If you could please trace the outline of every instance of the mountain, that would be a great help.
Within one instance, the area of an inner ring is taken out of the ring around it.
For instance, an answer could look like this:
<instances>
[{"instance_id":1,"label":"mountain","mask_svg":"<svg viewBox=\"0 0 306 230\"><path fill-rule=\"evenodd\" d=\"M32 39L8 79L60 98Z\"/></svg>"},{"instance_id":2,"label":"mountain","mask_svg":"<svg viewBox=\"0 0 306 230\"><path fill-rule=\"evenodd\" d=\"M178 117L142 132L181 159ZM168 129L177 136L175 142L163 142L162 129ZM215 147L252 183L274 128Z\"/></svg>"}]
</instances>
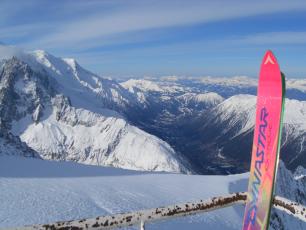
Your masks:
<instances>
[{"instance_id":1,"label":"mountain","mask_svg":"<svg viewBox=\"0 0 306 230\"><path fill-rule=\"evenodd\" d=\"M7 60L2 63L0 78L1 100L0 108L2 129L6 130L7 136L12 136L17 140L21 139L25 148L37 153L44 159L65 160L70 160L88 164L105 165L132 169L156 171L187 172L188 171L182 162L184 161L167 143L143 131L127 122L122 111L122 115L110 109L121 111L133 105L134 101L133 95L115 82L107 79L101 79L80 67L74 60L57 58L43 51L37 51L30 53L24 53L18 57ZM3 138L1 142L8 140Z\"/></svg>"},{"instance_id":2,"label":"mountain","mask_svg":"<svg viewBox=\"0 0 306 230\"><path fill-rule=\"evenodd\" d=\"M257 88L250 78L189 80L172 77L158 81L145 79L134 80L118 83L114 81L102 78L84 69L73 59L57 58L44 51L35 51L30 53L20 52L17 57L0 61L0 185L0 202L3 207L0 211L0 226L5 227L43 222L82 218L141 209L206 198L231 192L246 191L248 173L225 176L189 175L133 171L100 166L109 166L137 170L188 173L193 172L213 174L230 174L247 171L249 167L254 122L256 97L252 95ZM305 122L306 102L298 100L305 94L302 80L289 83L289 90L293 98L286 100L286 105L281 156L285 163L281 163L278 175L276 193L302 204L306 204L305 171L305 150L304 143L306 126ZM204 226L214 229L235 229L242 224L243 207L239 206L210 213L152 225L152 229L187 229L193 223L192 229ZM271 229L305 229L304 224L281 212L272 211ZM91 165L80 165L75 162L86 164Z\"/></svg>"},{"instance_id":3,"label":"mountain","mask_svg":"<svg viewBox=\"0 0 306 230\"><path fill-rule=\"evenodd\" d=\"M256 95L257 79L245 77L223 78L202 77L196 78L173 77L130 80L120 84L131 92L140 95L146 106L137 117L136 121L131 118L132 122L146 131L159 137L167 142L178 152L183 154L189 161L195 171L199 173L222 174L244 172L248 170L249 166L255 116ZM306 164L304 142L306 127L304 123L306 110L305 103L299 99L306 97L306 92L303 80L288 79L287 84L287 92L288 98L286 102L281 157L288 168L294 171L297 166Z\"/></svg>"},{"instance_id":4,"label":"mountain","mask_svg":"<svg viewBox=\"0 0 306 230\"><path fill-rule=\"evenodd\" d=\"M50 76L56 80L58 87L58 91L63 92L70 100L73 106L77 108L84 108L95 112L102 108L106 108L116 110L122 110L127 107L136 105L134 95L129 93L122 87L114 81L102 78L82 68L74 59L68 58L58 58L42 50L38 50L33 52L25 53L19 56L20 59L31 66L31 67L35 72L44 73L49 76Z\"/></svg>"},{"instance_id":5,"label":"mountain","mask_svg":"<svg viewBox=\"0 0 306 230\"><path fill-rule=\"evenodd\" d=\"M40 158L38 153L37 153L20 140L21 139L17 136L12 135L10 131L11 127L11 123L13 120L13 116L17 117L21 117L24 112L27 108L26 109L22 103L20 107L16 104L10 104L18 97L15 93L12 83L14 80L6 73L3 68L0 75L0 131L1 129L0 136L0 155L12 155L28 157L33 157Z\"/></svg>"},{"instance_id":6,"label":"mountain","mask_svg":"<svg viewBox=\"0 0 306 230\"><path fill-rule=\"evenodd\" d=\"M248 171L249 167L254 122L256 79L245 77L224 78L202 77L170 77L139 79L131 79L119 83L115 81L102 78L84 69L73 59L56 57L44 51L39 50L31 52L19 52L15 61L22 60L20 66L26 63L26 71L17 74L17 68L8 75L24 75L24 80L11 83L10 87L16 89L11 91L9 100L4 99L2 109L7 110L6 133L20 142L25 142L29 151L34 151L46 159L71 160L88 164L110 165L134 169L185 172L189 169L198 173L211 174L228 174ZM301 164L305 163L304 142L306 126L304 122L305 105L301 98L306 98L305 81L290 79L287 82L287 100L281 156L288 168L292 171ZM2 61L1 68L5 70L8 64ZM14 107L11 102L18 103ZM32 76L30 80L25 76ZM5 143L11 142L7 138ZM9 87L4 85L3 90Z\"/></svg>"},{"instance_id":7,"label":"mountain","mask_svg":"<svg viewBox=\"0 0 306 230\"><path fill-rule=\"evenodd\" d=\"M171 83L179 86L183 86L188 87L194 91L199 91L203 92L206 91L215 92L226 98L239 94L246 94L257 95L257 85L258 79L245 76L223 77L209 77L211 76L203 77L182 77L170 76L172 77L150 78L150 79L155 82ZM306 83L306 79L295 79L290 76L286 76L286 97L290 99L302 100L305 101L306 99L306 89L305 85Z\"/></svg>"},{"instance_id":8,"label":"mountain","mask_svg":"<svg viewBox=\"0 0 306 230\"><path fill-rule=\"evenodd\" d=\"M183 122L187 119L190 120L190 117L196 116L205 110L214 106L225 99L215 92L207 92L209 91L201 92L195 91L191 88L171 82L153 81L142 79L132 79L119 83L131 93L136 95L139 103L143 105L142 109L137 114L136 119L133 117L128 117L134 124L151 133L169 142L171 137L175 138L172 134L177 133L175 126Z\"/></svg>"},{"instance_id":9,"label":"mountain","mask_svg":"<svg viewBox=\"0 0 306 230\"><path fill-rule=\"evenodd\" d=\"M202 114L202 116L185 127L185 142L189 144L183 147L190 150L189 155L190 162L197 162L199 168L208 168L214 171L233 173L234 172L243 172L248 169L251 155L251 149L253 137L253 131L255 119L256 97L251 95L235 95L225 100L212 109ZM281 151L280 155L289 169L293 170L300 165L306 165L305 148L306 122L306 102L294 100L286 99Z\"/></svg>"}]
</instances>

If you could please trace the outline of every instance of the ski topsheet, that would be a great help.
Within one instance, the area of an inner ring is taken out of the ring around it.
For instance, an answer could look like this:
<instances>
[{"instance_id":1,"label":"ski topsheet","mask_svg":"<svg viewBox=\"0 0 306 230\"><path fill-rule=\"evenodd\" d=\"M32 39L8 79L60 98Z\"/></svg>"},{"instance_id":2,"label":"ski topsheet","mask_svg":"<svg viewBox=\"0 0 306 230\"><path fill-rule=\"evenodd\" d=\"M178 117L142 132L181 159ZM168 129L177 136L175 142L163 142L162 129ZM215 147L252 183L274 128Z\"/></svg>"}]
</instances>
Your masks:
<instances>
[{"instance_id":1,"label":"ski topsheet","mask_svg":"<svg viewBox=\"0 0 306 230\"><path fill-rule=\"evenodd\" d=\"M279 66L275 57L271 51L267 51L262 61L259 79L257 95L256 120L252 150L252 156L248 189L247 203L245 209L243 224L243 230L262 230L268 228L274 185L278 163L280 145L283 107L285 90L285 80L280 71Z\"/></svg>"}]
</instances>

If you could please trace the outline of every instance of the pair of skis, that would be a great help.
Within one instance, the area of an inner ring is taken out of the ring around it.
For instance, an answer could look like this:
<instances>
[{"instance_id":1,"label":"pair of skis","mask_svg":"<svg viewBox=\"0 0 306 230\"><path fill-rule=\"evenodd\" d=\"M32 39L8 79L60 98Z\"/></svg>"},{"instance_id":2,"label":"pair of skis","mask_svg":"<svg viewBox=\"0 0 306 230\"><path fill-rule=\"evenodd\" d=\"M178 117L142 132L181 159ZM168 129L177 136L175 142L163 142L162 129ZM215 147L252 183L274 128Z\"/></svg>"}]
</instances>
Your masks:
<instances>
[{"instance_id":1,"label":"pair of skis","mask_svg":"<svg viewBox=\"0 0 306 230\"><path fill-rule=\"evenodd\" d=\"M285 77L281 72L279 66L275 57L271 51L267 51L262 61L259 79L257 96L256 119L252 151L252 156L248 192L247 203L245 209L243 224L243 230L264 230L268 229L274 189L279 158L283 114L284 110L285 84Z\"/></svg>"}]
</instances>

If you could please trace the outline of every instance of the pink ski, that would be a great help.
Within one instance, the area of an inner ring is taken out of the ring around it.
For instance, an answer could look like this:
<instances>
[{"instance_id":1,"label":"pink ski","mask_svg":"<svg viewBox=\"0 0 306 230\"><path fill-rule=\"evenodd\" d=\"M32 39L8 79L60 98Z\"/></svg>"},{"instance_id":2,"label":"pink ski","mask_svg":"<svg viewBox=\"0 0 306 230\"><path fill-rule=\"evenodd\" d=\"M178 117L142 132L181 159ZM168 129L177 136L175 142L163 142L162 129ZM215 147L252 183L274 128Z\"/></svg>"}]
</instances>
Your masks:
<instances>
[{"instance_id":1,"label":"pink ski","mask_svg":"<svg viewBox=\"0 0 306 230\"><path fill-rule=\"evenodd\" d=\"M248 194L243 223L243 230L263 230L268 229L272 198L279 156L279 146L281 134L281 130L283 103L285 88L279 66L275 57L271 51L267 51L262 61L260 73L257 96L256 119L252 151L252 156L248 189Z\"/></svg>"}]
</instances>

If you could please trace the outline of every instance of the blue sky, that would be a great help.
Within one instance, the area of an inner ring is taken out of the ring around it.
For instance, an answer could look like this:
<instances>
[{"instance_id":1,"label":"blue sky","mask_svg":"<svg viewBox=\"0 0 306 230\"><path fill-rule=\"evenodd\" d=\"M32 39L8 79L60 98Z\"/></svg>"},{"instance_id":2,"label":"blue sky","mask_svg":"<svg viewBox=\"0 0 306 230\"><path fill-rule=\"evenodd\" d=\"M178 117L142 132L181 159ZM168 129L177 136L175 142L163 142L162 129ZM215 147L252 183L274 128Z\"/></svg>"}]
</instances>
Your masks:
<instances>
[{"instance_id":1,"label":"blue sky","mask_svg":"<svg viewBox=\"0 0 306 230\"><path fill-rule=\"evenodd\" d=\"M266 49L272 49L276 55L283 71L290 77L306 77L306 1L295 0L287 1L282 0L274 1L221 0L217 1L195 0L96 0L82 1L75 0L51 1L10 1L0 0L0 42L21 47L27 50L43 49L57 56L76 58L80 64L89 69L104 76L115 76L141 77L145 75L156 76L164 75L217 76L227 76L240 75L257 76L261 59Z\"/></svg>"}]
</instances>

